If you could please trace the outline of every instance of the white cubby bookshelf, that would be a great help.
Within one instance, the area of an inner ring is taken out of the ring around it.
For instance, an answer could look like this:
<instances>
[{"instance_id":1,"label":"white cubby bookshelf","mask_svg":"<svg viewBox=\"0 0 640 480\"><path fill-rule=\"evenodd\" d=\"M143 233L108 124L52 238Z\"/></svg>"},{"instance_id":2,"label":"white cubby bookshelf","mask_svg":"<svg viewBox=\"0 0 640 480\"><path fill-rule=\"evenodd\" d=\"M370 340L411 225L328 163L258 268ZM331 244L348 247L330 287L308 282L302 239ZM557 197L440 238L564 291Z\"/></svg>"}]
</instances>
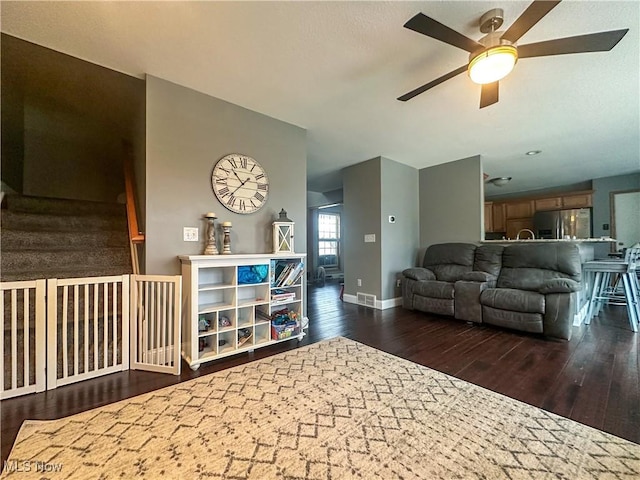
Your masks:
<instances>
[{"instance_id":1,"label":"white cubby bookshelf","mask_svg":"<svg viewBox=\"0 0 640 480\"><path fill-rule=\"evenodd\" d=\"M182 356L192 369L197 369L203 363L234 354L293 339L301 340L305 334L303 323L305 268L306 254L240 254L236 255L196 255L180 256L183 283ZM281 339L272 338L271 314L285 308L296 314L299 322L299 333ZM266 276L255 283L244 283L239 277L239 267L266 266ZM201 326L200 319L205 320Z\"/></svg>"}]
</instances>

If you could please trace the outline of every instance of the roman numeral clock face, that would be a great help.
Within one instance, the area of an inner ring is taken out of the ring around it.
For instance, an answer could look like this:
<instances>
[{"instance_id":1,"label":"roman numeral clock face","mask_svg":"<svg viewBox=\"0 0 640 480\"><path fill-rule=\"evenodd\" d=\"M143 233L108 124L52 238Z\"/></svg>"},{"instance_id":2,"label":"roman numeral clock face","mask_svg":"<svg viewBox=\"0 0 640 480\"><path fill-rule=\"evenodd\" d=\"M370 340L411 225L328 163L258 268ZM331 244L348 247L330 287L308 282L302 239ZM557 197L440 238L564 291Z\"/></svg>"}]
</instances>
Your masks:
<instances>
[{"instance_id":1,"label":"roman numeral clock face","mask_svg":"<svg viewBox=\"0 0 640 480\"><path fill-rule=\"evenodd\" d=\"M231 154L225 156L216 163L212 175L212 187L217 198L227 209L240 214L249 214L257 211L266 203L269 187L267 175L261 165L253 158L239 154Z\"/></svg>"}]
</instances>

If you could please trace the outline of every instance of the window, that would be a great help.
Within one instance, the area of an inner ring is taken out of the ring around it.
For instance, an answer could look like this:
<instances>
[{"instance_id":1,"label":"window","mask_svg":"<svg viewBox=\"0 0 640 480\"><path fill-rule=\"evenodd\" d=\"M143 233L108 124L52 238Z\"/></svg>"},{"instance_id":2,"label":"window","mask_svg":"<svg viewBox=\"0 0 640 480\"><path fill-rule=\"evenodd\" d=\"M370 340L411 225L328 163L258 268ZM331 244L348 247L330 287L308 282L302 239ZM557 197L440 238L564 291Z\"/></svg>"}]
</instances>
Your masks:
<instances>
[{"instance_id":1,"label":"window","mask_svg":"<svg viewBox=\"0 0 640 480\"><path fill-rule=\"evenodd\" d=\"M339 251L340 229L340 215L336 213L320 213L318 216L318 253L320 266L332 266L337 267L339 264Z\"/></svg>"}]
</instances>

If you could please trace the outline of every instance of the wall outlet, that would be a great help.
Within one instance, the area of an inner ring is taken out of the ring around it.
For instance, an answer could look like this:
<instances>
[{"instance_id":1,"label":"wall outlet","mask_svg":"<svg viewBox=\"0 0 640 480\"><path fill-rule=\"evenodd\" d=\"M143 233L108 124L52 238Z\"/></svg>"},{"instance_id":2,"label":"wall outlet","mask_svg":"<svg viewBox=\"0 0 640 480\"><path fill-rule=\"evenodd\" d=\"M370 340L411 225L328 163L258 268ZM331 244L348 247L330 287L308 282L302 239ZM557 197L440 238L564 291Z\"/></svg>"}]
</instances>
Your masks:
<instances>
[{"instance_id":1,"label":"wall outlet","mask_svg":"<svg viewBox=\"0 0 640 480\"><path fill-rule=\"evenodd\" d=\"M199 234L198 233L198 228L196 227L184 227L183 230L183 238L185 242L197 242Z\"/></svg>"},{"instance_id":2,"label":"wall outlet","mask_svg":"<svg viewBox=\"0 0 640 480\"><path fill-rule=\"evenodd\" d=\"M388 218L389 223L395 223L396 221L396 216L394 215L390 215Z\"/></svg>"},{"instance_id":3,"label":"wall outlet","mask_svg":"<svg viewBox=\"0 0 640 480\"><path fill-rule=\"evenodd\" d=\"M369 243L375 242L375 234L365 234L364 237L364 242Z\"/></svg>"},{"instance_id":4,"label":"wall outlet","mask_svg":"<svg viewBox=\"0 0 640 480\"><path fill-rule=\"evenodd\" d=\"M358 287L362 286L362 281L361 279L357 279L357 285Z\"/></svg>"},{"instance_id":5,"label":"wall outlet","mask_svg":"<svg viewBox=\"0 0 640 480\"><path fill-rule=\"evenodd\" d=\"M401 279L397 279L396 282L396 287L401 287Z\"/></svg>"}]
</instances>

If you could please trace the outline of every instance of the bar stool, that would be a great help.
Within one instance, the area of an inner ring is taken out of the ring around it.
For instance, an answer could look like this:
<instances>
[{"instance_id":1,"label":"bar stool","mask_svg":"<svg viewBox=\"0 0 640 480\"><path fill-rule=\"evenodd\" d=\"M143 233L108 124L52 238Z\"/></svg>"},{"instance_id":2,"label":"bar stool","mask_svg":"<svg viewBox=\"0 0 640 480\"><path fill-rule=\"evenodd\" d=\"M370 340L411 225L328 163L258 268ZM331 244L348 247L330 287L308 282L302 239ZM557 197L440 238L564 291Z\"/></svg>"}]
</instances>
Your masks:
<instances>
[{"instance_id":1,"label":"bar stool","mask_svg":"<svg viewBox=\"0 0 640 480\"><path fill-rule=\"evenodd\" d=\"M584 324L589 324L592 317L598 315L603 304L626 305L632 332L637 332L640 321L640 287L636 270L637 270L640 257L640 248L628 248L623 259L613 259L589 261L584 263L584 271L593 279L588 312Z\"/></svg>"}]
</instances>

